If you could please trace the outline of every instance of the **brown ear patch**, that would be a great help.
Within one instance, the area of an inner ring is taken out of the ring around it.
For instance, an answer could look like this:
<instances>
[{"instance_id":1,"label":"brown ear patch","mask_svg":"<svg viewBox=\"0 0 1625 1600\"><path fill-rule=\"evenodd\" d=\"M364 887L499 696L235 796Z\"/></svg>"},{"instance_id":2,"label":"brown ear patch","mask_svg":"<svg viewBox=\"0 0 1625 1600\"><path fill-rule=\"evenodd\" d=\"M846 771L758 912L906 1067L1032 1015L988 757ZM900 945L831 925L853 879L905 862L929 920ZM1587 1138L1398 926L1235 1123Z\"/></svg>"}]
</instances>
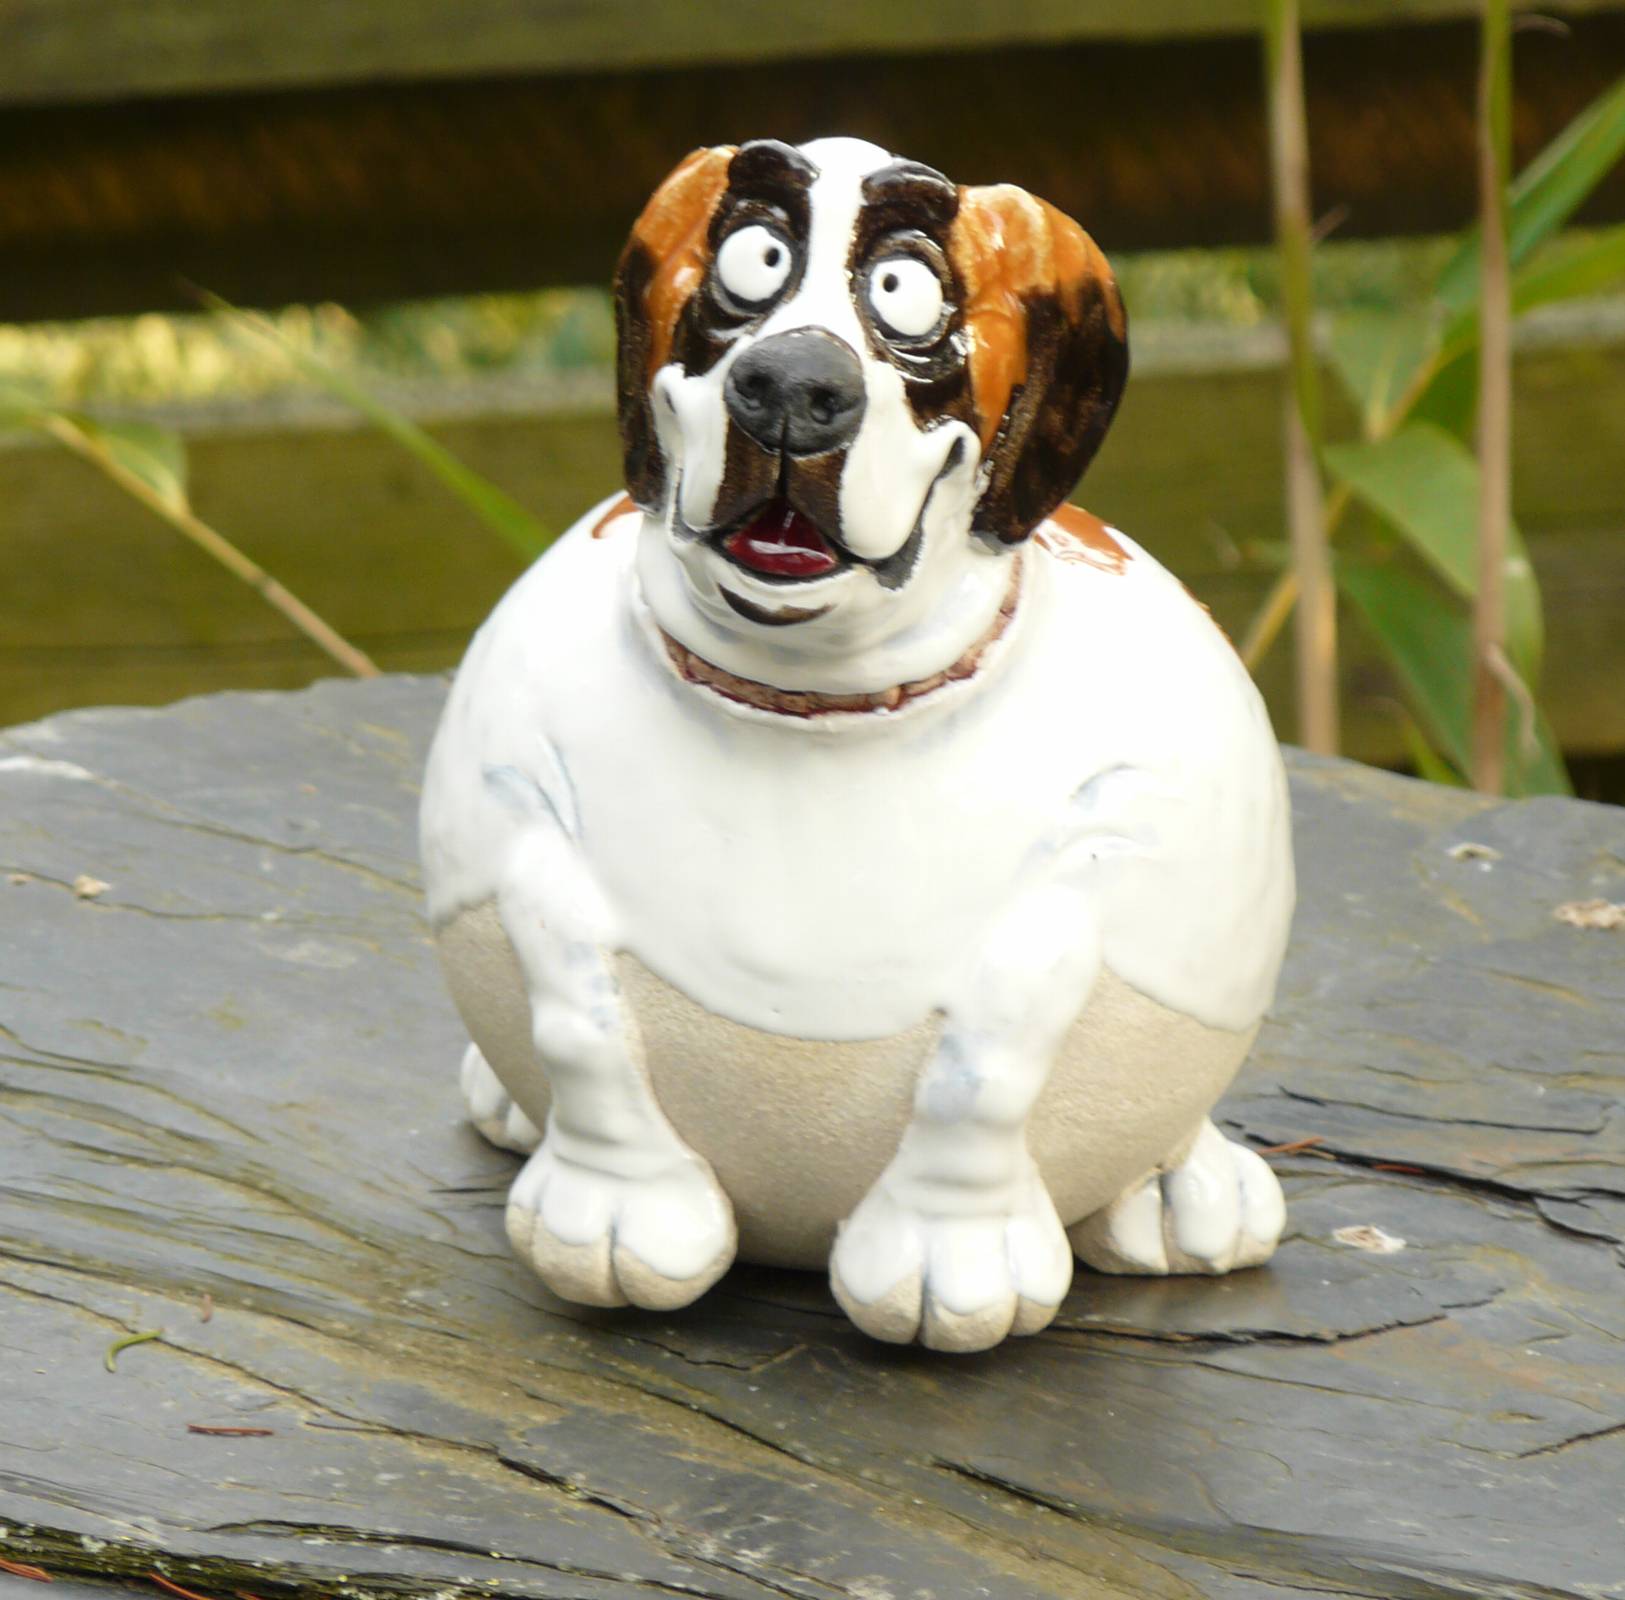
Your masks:
<instances>
[{"instance_id":1,"label":"brown ear patch","mask_svg":"<svg viewBox=\"0 0 1625 1600\"><path fill-rule=\"evenodd\" d=\"M638 505L652 511L659 503L666 485L650 408L649 385L654 373L666 364L682 312L707 272L707 233L711 217L727 184L733 146L699 148L684 159L655 191L636 222L620 259L615 280L618 415L627 490Z\"/></svg>"},{"instance_id":2,"label":"brown ear patch","mask_svg":"<svg viewBox=\"0 0 1625 1600\"><path fill-rule=\"evenodd\" d=\"M1086 565L1119 576L1127 569L1128 554L1101 519L1074 504L1064 503L1055 508L1035 535L1037 542L1062 562Z\"/></svg>"},{"instance_id":3,"label":"brown ear patch","mask_svg":"<svg viewBox=\"0 0 1625 1600\"><path fill-rule=\"evenodd\" d=\"M1103 439L1127 376L1126 315L1109 266L1090 236L1069 217L1013 184L963 188L949 238L949 256L960 283L972 396L983 453L993 469L978 525L1008 541L1021 539L1069 493Z\"/></svg>"},{"instance_id":4,"label":"brown ear patch","mask_svg":"<svg viewBox=\"0 0 1625 1600\"><path fill-rule=\"evenodd\" d=\"M640 246L649 256L652 270L643 296L649 326L648 377L665 364L682 309L703 279L708 268L707 232L713 211L727 184L734 145L696 149L679 164L652 196L633 227L629 247Z\"/></svg>"}]
</instances>

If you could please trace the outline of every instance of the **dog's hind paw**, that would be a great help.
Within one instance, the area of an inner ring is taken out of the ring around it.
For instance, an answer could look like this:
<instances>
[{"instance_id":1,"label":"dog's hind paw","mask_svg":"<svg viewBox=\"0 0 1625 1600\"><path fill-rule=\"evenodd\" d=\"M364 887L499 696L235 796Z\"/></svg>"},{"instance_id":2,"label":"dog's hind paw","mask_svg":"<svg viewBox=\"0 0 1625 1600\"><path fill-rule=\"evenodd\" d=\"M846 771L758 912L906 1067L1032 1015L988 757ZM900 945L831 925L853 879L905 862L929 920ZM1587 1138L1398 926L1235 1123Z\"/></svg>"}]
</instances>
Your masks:
<instances>
[{"instance_id":1,"label":"dog's hind paw","mask_svg":"<svg viewBox=\"0 0 1625 1600\"><path fill-rule=\"evenodd\" d=\"M500 1148L528 1155L541 1143L542 1133L512 1099L476 1045L470 1043L465 1051L460 1068L460 1085L470 1120L478 1132L491 1143Z\"/></svg>"},{"instance_id":2,"label":"dog's hind paw","mask_svg":"<svg viewBox=\"0 0 1625 1600\"><path fill-rule=\"evenodd\" d=\"M895 1198L880 1181L840 1229L831 1259L831 1284L836 1299L856 1326L872 1337L895 1344L917 1341L934 1350L961 1352L985 1350L1013 1335L1034 1334L1050 1323L1071 1281L1072 1259L1064 1230L1036 1168L1023 1181L1018 1204L991 1215L927 1215Z\"/></svg>"},{"instance_id":3,"label":"dog's hind paw","mask_svg":"<svg viewBox=\"0 0 1625 1600\"><path fill-rule=\"evenodd\" d=\"M1188 1273L1220 1274L1261 1264L1272 1256L1285 1222L1284 1200L1275 1174L1258 1154L1225 1138L1207 1121L1181 1164L1138 1182L1102 1210L1074 1225L1068 1236L1078 1258L1093 1269L1106 1273L1157 1275Z\"/></svg>"},{"instance_id":4,"label":"dog's hind paw","mask_svg":"<svg viewBox=\"0 0 1625 1600\"><path fill-rule=\"evenodd\" d=\"M598 1306L632 1305L667 1311L693 1302L723 1274L733 1259L737 1240L732 1208L706 1163L690 1153L652 1175L635 1178L606 1174L558 1156L545 1139L513 1184L506 1211L507 1234L514 1248L554 1293L576 1303Z\"/></svg>"}]
</instances>

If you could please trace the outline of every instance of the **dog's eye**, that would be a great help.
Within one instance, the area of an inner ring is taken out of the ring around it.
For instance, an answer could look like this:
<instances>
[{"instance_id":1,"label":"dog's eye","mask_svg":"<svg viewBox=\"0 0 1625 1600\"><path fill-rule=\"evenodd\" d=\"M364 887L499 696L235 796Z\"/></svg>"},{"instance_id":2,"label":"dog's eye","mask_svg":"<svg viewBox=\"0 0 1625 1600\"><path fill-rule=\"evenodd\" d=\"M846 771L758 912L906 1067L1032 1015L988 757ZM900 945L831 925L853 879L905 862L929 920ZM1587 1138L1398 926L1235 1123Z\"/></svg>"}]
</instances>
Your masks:
<instances>
[{"instance_id":1,"label":"dog's eye","mask_svg":"<svg viewBox=\"0 0 1625 1600\"><path fill-rule=\"evenodd\" d=\"M920 338L932 332L941 317L943 305L943 289L937 274L924 262L912 256L894 256L880 261L870 269L868 293L874 312L888 333L904 339Z\"/></svg>"},{"instance_id":2,"label":"dog's eye","mask_svg":"<svg viewBox=\"0 0 1625 1600\"><path fill-rule=\"evenodd\" d=\"M765 226L754 224L738 229L722 243L716 258L718 280L730 296L748 306L759 305L771 299L782 289L790 274L792 263L790 247L780 236Z\"/></svg>"}]
</instances>

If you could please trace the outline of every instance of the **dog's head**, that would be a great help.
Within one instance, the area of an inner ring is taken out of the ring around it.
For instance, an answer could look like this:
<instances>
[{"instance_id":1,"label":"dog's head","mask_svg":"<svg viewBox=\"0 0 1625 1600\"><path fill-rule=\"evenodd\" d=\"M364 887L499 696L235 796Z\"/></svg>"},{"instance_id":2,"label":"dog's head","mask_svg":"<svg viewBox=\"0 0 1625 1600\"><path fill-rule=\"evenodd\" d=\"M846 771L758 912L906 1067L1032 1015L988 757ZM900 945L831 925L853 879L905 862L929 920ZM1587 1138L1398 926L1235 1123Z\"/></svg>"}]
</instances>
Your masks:
<instances>
[{"instance_id":1,"label":"dog's head","mask_svg":"<svg viewBox=\"0 0 1625 1600\"><path fill-rule=\"evenodd\" d=\"M1127 375L1126 316L1102 253L1073 221L1014 186L958 188L936 171L854 139L826 139L796 149L771 140L695 151L663 182L634 227L616 276L620 421L629 494L646 515L638 568L645 597L661 627L691 651L731 672L794 689L864 692L940 670L984 633L1006 599L1013 551L1069 493L1099 447Z\"/></svg>"}]
</instances>

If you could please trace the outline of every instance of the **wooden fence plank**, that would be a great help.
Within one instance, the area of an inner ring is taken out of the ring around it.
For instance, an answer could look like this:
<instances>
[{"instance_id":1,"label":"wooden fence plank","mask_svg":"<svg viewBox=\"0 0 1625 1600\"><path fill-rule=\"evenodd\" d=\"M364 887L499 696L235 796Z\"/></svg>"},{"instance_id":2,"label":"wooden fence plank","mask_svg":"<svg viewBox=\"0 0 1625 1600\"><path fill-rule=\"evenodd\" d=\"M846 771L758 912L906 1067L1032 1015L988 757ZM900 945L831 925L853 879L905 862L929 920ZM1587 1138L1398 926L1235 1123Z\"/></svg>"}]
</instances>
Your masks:
<instances>
[{"instance_id":1,"label":"wooden fence plank","mask_svg":"<svg viewBox=\"0 0 1625 1600\"><path fill-rule=\"evenodd\" d=\"M72 457L16 439L0 450L0 569L6 572L7 605L0 609L0 724L87 702L155 703L225 687L294 687L332 669L248 592ZM191 436L195 497L200 511L389 668L426 671L454 665L469 634L519 570L519 560L391 444L327 408L273 423L251 406L237 413L176 414ZM1625 408L1625 338L1588 346L1527 348L1518 360L1516 504L1545 593L1549 642L1544 696L1566 749L1588 755L1625 751L1625 461L1616 432ZM1080 498L1121 525L1174 569L1237 638L1272 576L1255 552L1281 536L1278 372L1256 360L1190 373L1148 356ZM616 486L620 468L609 413L534 415L510 387L486 403L470 386L417 396L415 409L453 449L559 529ZM1343 672L1349 751L1371 761L1403 759L1395 687L1373 646L1350 618ZM1295 727L1286 645L1266 660L1260 680L1283 733Z\"/></svg>"},{"instance_id":2,"label":"wooden fence plank","mask_svg":"<svg viewBox=\"0 0 1625 1600\"><path fill-rule=\"evenodd\" d=\"M330 299L352 302L607 279L633 216L678 156L696 145L766 135L801 140L839 129L933 162L962 182L1017 181L1082 220L1109 250L1259 241L1270 233L1257 43L1248 37L1004 46L992 51L440 81L0 109L0 321L195 306L191 282L247 305ZM1473 214L1473 27L1457 22L1388 33L1356 29L1311 35L1305 53L1317 209L1339 215L1344 237L1454 229ZM1625 70L1625 13L1577 16L1571 35L1520 34L1515 123L1520 161L1528 158ZM1599 188L1587 217L1625 217L1625 166Z\"/></svg>"}]
</instances>

